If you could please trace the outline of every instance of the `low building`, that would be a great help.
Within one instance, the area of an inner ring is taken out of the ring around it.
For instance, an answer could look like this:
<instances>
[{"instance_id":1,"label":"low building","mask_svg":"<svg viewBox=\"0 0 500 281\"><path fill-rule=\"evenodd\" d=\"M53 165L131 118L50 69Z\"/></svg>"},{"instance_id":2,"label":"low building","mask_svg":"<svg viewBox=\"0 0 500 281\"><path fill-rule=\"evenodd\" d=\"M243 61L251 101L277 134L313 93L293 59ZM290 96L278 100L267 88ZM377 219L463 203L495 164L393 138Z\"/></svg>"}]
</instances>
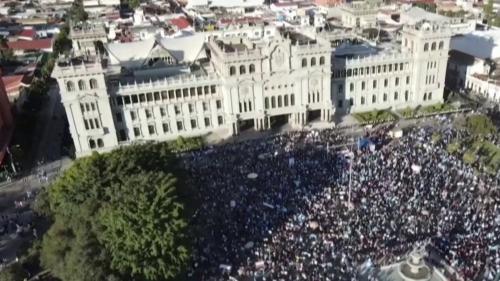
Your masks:
<instances>
[{"instance_id":1,"label":"low building","mask_svg":"<svg viewBox=\"0 0 500 281\"><path fill-rule=\"evenodd\" d=\"M500 103L500 49L496 43L500 38L500 30L489 30L487 31L476 31L462 35L453 37L451 41L451 46L450 57L447 70L447 78L446 83L449 88L458 91L467 90L475 94L479 94L493 102Z\"/></svg>"},{"instance_id":2,"label":"low building","mask_svg":"<svg viewBox=\"0 0 500 281\"><path fill-rule=\"evenodd\" d=\"M11 41L7 42L8 48L12 50L16 56L21 56L33 53L51 53L53 49L54 38L46 38L44 39L25 40Z\"/></svg>"},{"instance_id":3,"label":"low building","mask_svg":"<svg viewBox=\"0 0 500 281\"><path fill-rule=\"evenodd\" d=\"M0 164L2 164L8 149L9 144L12 136L12 132L14 127L13 118L11 112L11 106L6 94L2 79L0 79Z\"/></svg>"}]
</instances>

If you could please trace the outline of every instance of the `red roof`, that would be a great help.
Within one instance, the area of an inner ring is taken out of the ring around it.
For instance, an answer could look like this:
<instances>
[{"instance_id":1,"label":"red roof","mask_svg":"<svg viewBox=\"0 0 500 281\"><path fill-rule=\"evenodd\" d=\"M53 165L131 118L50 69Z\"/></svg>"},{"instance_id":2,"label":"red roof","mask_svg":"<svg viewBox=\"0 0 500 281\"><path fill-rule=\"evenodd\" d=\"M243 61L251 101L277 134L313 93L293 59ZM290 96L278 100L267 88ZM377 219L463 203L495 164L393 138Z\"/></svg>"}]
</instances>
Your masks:
<instances>
[{"instance_id":1,"label":"red roof","mask_svg":"<svg viewBox=\"0 0 500 281\"><path fill-rule=\"evenodd\" d=\"M191 26L190 25L189 21L186 18L182 17L178 17L180 18L171 19L170 22L169 20L170 24L177 26L180 29L184 29Z\"/></svg>"},{"instance_id":2,"label":"red roof","mask_svg":"<svg viewBox=\"0 0 500 281\"><path fill-rule=\"evenodd\" d=\"M21 85L22 83L22 81L25 75L11 75L9 76L3 76L2 79L3 84L4 84L7 95L8 95L14 91L17 91Z\"/></svg>"},{"instance_id":3,"label":"red roof","mask_svg":"<svg viewBox=\"0 0 500 281\"><path fill-rule=\"evenodd\" d=\"M30 38L34 39L36 36L36 31L33 29L23 29L18 35L18 36Z\"/></svg>"},{"instance_id":4,"label":"red roof","mask_svg":"<svg viewBox=\"0 0 500 281\"><path fill-rule=\"evenodd\" d=\"M51 38L47 38L43 39L28 40L20 40L11 42L7 42L9 49L20 50L37 50L48 49L52 48L53 39Z\"/></svg>"}]
</instances>

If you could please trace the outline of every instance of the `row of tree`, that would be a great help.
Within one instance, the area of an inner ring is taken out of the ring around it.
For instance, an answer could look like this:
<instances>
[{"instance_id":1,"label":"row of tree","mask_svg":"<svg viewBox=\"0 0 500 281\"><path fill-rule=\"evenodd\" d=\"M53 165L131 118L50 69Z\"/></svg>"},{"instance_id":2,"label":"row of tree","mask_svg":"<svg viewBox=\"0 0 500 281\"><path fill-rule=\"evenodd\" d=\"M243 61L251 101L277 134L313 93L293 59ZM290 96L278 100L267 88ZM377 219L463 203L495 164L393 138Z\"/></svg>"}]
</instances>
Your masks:
<instances>
[{"instance_id":1,"label":"row of tree","mask_svg":"<svg viewBox=\"0 0 500 281\"><path fill-rule=\"evenodd\" d=\"M189 244L186 238L187 226L183 199L187 190L182 184L176 158L170 151L167 144L147 144L139 146L131 146L117 150L107 154L97 154L75 161L73 166L37 199L36 210L40 213L51 218L53 224L43 238L40 253L41 265L56 277L64 281L126 280L147 281L174 280L184 269L190 255Z\"/></svg>"}]
</instances>

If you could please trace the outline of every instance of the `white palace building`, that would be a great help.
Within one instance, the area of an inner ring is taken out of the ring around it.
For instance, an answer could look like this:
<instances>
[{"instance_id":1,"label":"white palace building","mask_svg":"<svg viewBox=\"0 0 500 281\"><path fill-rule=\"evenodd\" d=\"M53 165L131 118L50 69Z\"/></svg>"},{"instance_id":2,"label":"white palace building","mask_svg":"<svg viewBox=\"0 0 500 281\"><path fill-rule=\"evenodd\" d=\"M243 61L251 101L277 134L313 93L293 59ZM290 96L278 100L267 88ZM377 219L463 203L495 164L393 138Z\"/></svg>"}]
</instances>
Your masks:
<instances>
[{"instance_id":1,"label":"white palace building","mask_svg":"<svg viewBox=\"0 0 500 281\"><path fill-rule=\"evenodd\" d=\"M269 26L246 27L238 31L220 31L209 33L199 33L176 38L159 38L127 43L107 43L103 26L88 23L83 26L71 27L74 57L57 62L52 75L58 82L77 156L87 155L94 151L108 151L121 145L148 140L161 141L174 139L180 136L194 136L217 132L222 134L235 135L242 129L266 130L278 122L286 122L295 127L301 127L315 119L330 123L334 115L373 110L412 107L443 101L443 90L451 33L446 27L430 22L420 22L414 25L401 27L398 40L378 45L369 44L352 31L316 31L291 28L286 29Z\"/></svg>"}]
</instances>

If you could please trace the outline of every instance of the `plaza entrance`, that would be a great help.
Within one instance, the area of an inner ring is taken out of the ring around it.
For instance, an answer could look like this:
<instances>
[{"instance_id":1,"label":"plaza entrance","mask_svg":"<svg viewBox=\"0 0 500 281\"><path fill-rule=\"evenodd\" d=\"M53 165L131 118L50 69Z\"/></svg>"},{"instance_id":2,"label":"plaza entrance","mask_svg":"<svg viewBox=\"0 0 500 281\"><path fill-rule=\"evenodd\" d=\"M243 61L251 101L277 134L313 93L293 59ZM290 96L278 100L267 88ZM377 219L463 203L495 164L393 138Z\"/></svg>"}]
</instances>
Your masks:
<instances>
[{"instance_id":1,"label":"plaza entrance","mask_svg":"<svg viewBox=\"0 0 500 281\"><path fill-rule=\"evenodd\" d=\"M284 114L282 115L270 116L270 128L273 129L277 129L282 127L288 124L290 114Z\"/></svg>"}]
</instances>

